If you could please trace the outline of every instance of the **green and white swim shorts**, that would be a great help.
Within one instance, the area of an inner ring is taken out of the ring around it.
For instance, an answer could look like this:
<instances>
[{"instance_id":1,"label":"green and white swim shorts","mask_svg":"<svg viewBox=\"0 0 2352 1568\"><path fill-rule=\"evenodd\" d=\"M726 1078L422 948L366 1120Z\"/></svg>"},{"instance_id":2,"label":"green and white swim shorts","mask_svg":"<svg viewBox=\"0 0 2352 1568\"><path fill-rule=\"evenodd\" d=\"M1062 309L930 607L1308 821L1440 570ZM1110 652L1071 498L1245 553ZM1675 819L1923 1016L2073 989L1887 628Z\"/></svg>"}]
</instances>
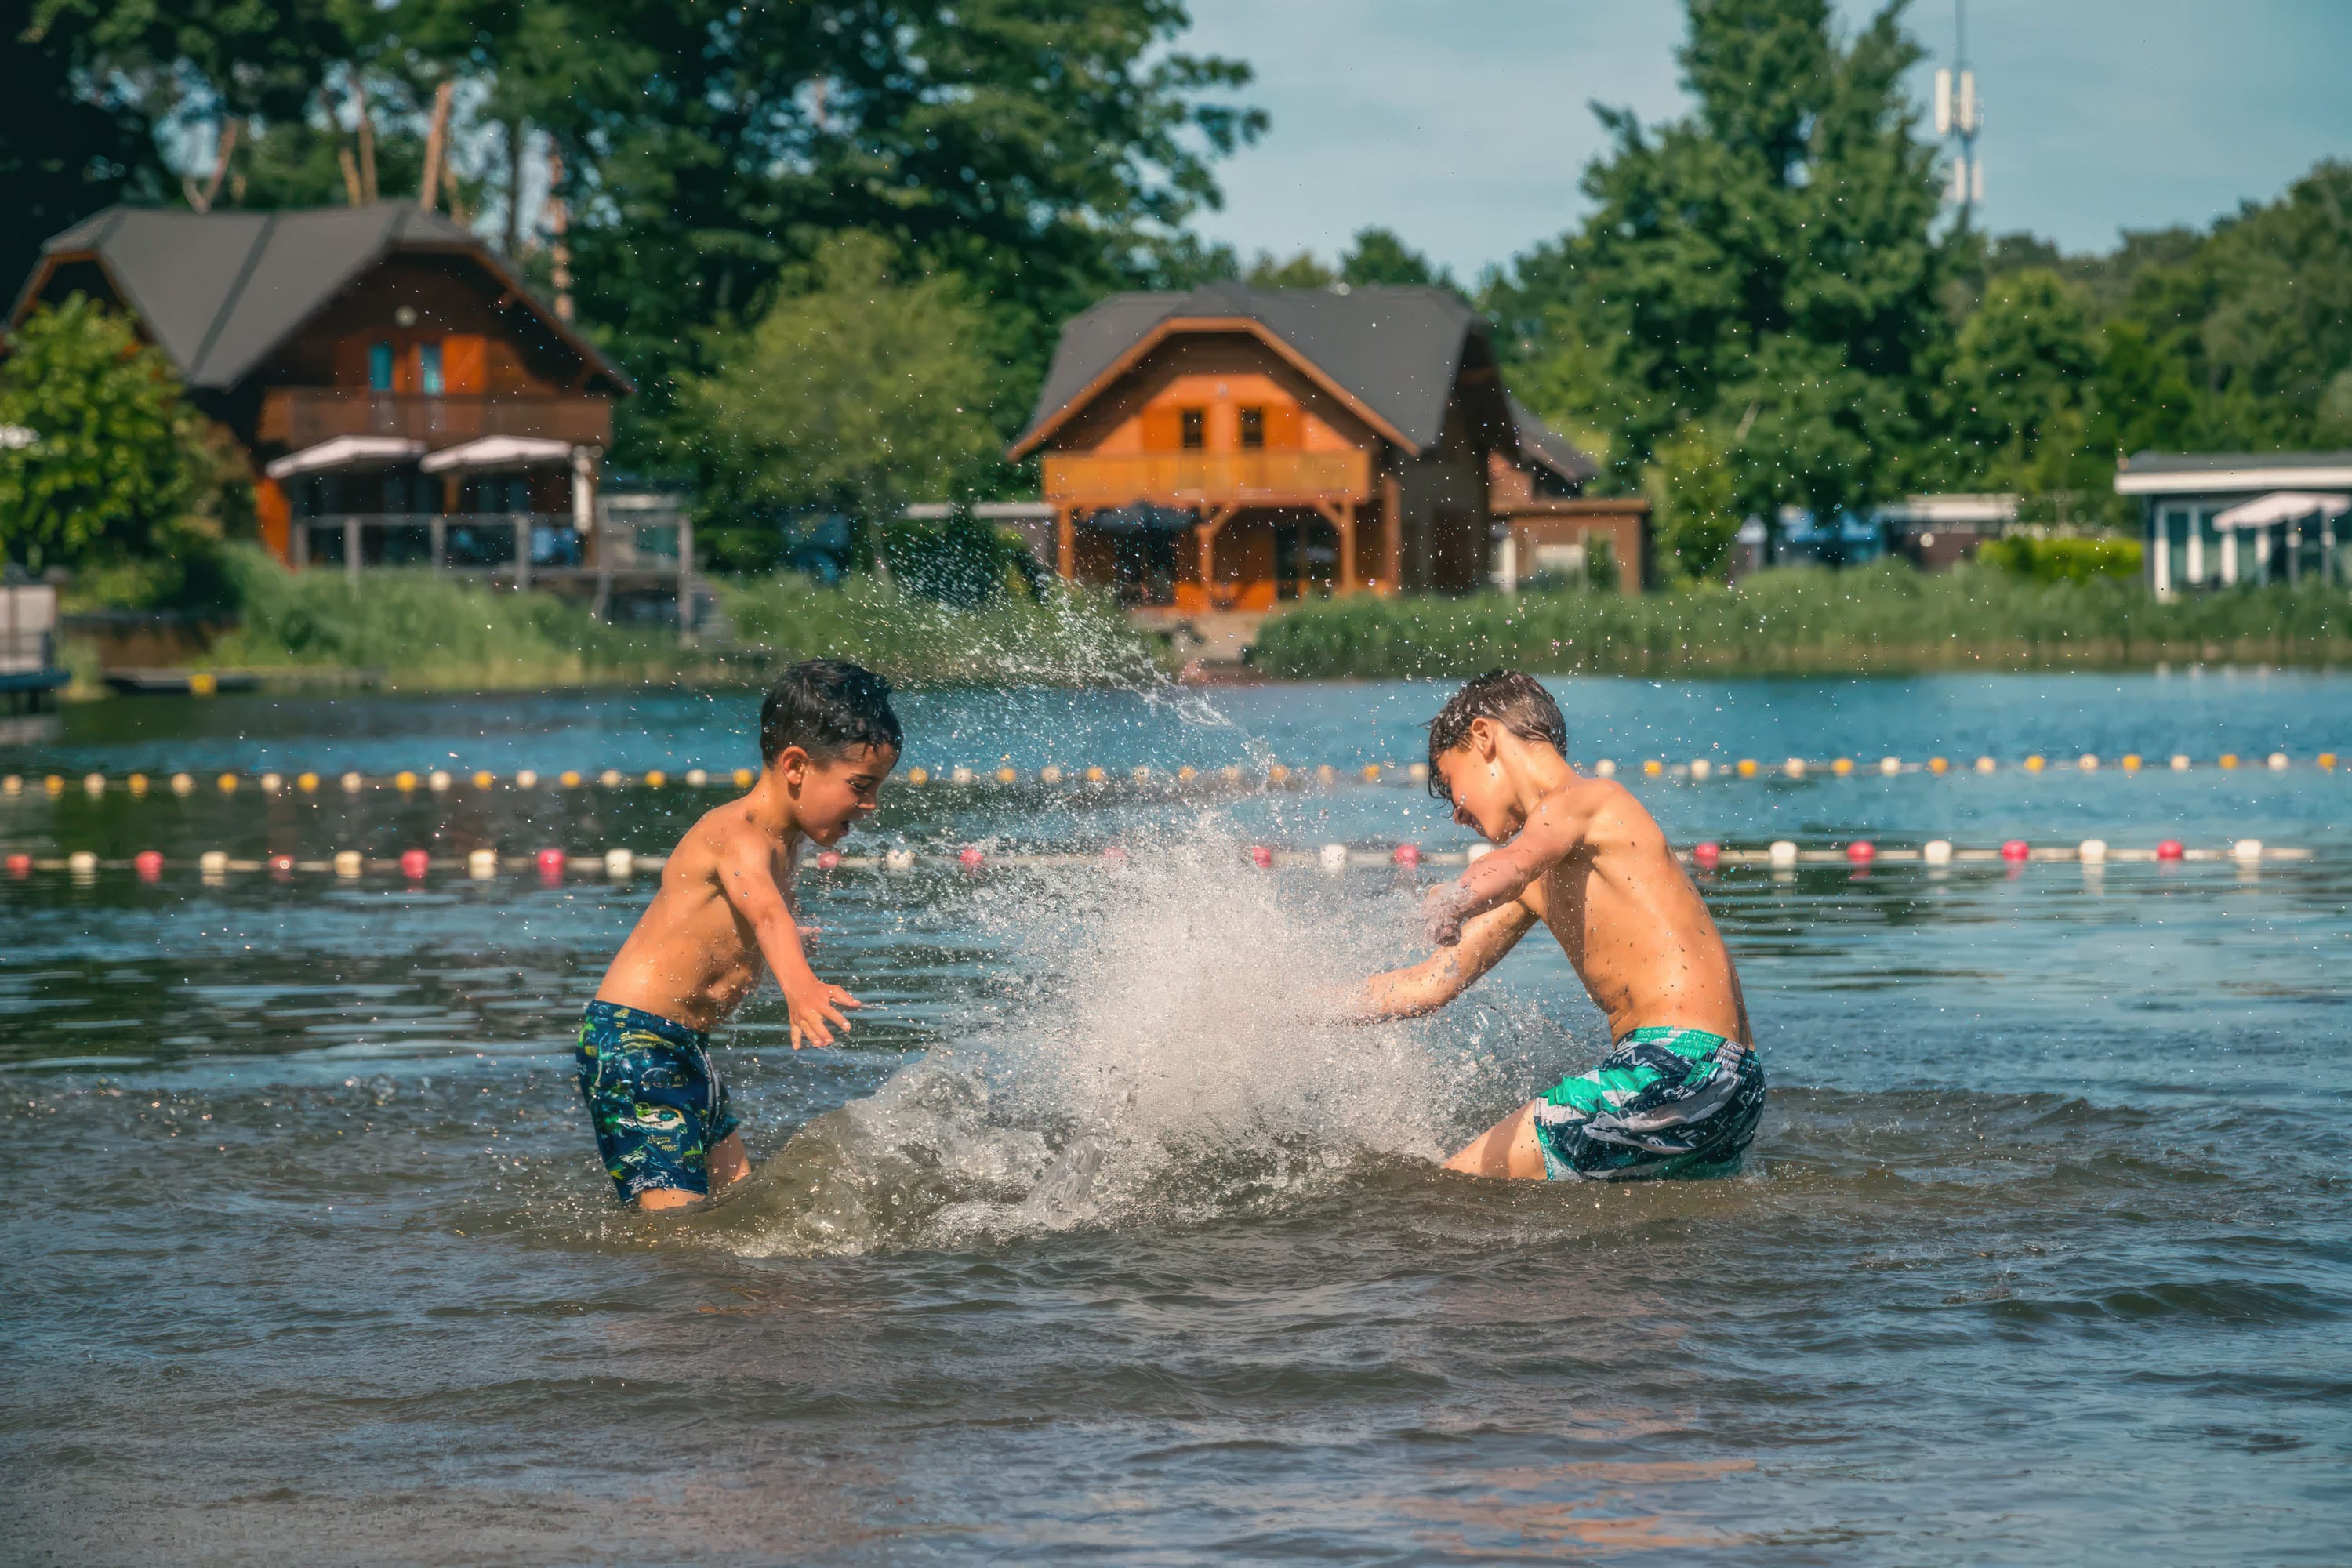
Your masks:
<instances>
[{"instance_id":1,"label":"green and white swim shorts","mask_svg":"<svg viewBox=\"0 0 2352 1568\"><path fill-rule=\"evenodd\" d=\"M1537 1104L1533 1121L1550 1180L1619 1180L1727 1175L1736 1172L1753 1140L1766 1100L1765 1079L1757 1051L1706 1031L1663 1026L1631 1030L1594 1070L1564 1079L1547 1092Z\"/></svg>"}]
</instances>

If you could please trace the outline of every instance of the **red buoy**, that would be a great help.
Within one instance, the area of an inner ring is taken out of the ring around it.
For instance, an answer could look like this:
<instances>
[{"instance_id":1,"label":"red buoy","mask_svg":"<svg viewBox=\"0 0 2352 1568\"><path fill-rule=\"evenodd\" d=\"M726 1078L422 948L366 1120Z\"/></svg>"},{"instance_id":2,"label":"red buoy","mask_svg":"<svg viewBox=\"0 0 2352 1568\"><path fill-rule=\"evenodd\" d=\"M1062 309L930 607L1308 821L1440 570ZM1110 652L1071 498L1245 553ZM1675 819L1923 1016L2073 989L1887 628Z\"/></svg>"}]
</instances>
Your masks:
<instances>
[{"instance_id":1,"label":"red buoy","mask_svg":"<svg viewBox=\"0 0 2352 1568\"><path fill-rule=\"evenodd\" d=\"M1711 841L1699 843L1693 847L1692 854L1694 862L1702 868L1712 869L1717 866L1721 853L1720 846Z\"/></svg>"},{"instance_id":2,"label":"red buoy","mask_svg":"<svg viewBox=\"0 0 2352 1568\"><path fill-rule=\"evenodd\" d=\"M838 851L828 848L820 852L815 858L815 865L819 869L830 871L839 867L842 858Z\"/></svg>"},{"instance_id":3,"label":"red buoy","mask_svg":"<svg viewBox=\"0 0 2352 1568\"><path fill-rule=\"evenodd\" d=\"M274 876L281 879L291 876L294 869L295 860L290 855L276 854L268 858L268 868Z\"/></svg>"},{"instance_id":4,"label":"red buoy","mask_svg":"<svg viewBox=\"0 0 2352 1568\"><path fill-rule=\"evenodd\" d=\"M1108 863L1125 863L1129 858L1128 853L1123 847L1116 845L1106 847L1101 853L1102 860Z\"/></svg>"},{"instance_id":5,"label":"red buoy","mask_svg":"<svg viewBox=\"0 0 2352 1568\"><path fill-rule=\"evenodd\" d=\"M165 860L160 852L150 849L137 853L133 860L134 869L142 880L152 882L159 879Z\"/></svg>"},{"instance_id":6,"label":"red buoy","mask_svg":"<svg viewBox=\"0 0 2352 1568\"><path fill-rule=\"evenodd\" d=\"M546 847L536 853L535 863L542 882L551 885L561 882L566 871L567 858L565 852L559 848Z\"/></svg>"},{"instance_id":7,"label":"red buoy","mask_svg":"<svg viewBox=\"0 0 2352 1568\"><path fill-rule=\"evenodd\" d=\"M966 845L961 848L958 854L959 864L968 868L978 868L983 864L985 855L977 845Z\"/></svg>"},{"instance_id":8,"label":"red buoy","mask_svg":"<svg viewBox=\"0 0 2352 1568\"><path fill-rule=\"evenodd\" d=\"M2021 839L2011 839L2004 842L2000 848L2001 857L2005 861L2021 862L2030 858L2031 851L2027 842Z\"/></svg>"},{"instance_id":9,"label":"red buoy","mask_svg":"<svg viewBox=\"0 0 2352 1568\"><path fill-rule=\"evenodd\" d=\"M1395 865L1404 868L1413 868L1421 865L1422 856L1418 845L1404 843L1396 846L1392 852L1392 859Z\"/></svg>"},{"instance_id":10,"label":"red buoy","mask_svg":"<svg viewBox=\"0 0 2352 1568\"><path fill-rule=\"evenodd\" d=\"M426 851L421 848L413 848L404 852L400 858L400 868L404 876L412 880L422 880L426 875L429 868L429 857Z\"/></svg>"},{"instance_id":11,"label":"red buoy","mask_svg":"<svg viewBox=\"0 0 2352 1568\"><path fill-rule=\"evenodd\" d=\"M1249 857L1254 865L1261 868L1270 868L1273 863L1273 853L1270 847L1263 845L1254 845L1249 847Z\"/></svg>"},{"instance_id":12,"label":"red buoy","mask_svg":"<svg viewBox=\"0 0 2352 1568\"><path fill-rule=\"evenodd\" d=\"M28 853L11 853L5 858L7 874L13 878L21 879L28 877L33 868L33 858Z\"/></svg>"},{"instance_id":13,"label":"red buoy","mask_svg":"<svg viewBox=\"0 0 2352 1568\"><path fill-rule=\"evenodd\" d=\"M2183 859L2185 852L2183 844L2176 839L2166 839L2158 844L2156 849L2156 857L2158 861L2179 861Z\"/></svg>"},{"instance_id":14,"label":"red buoy","mask_svg":"<svg viewBox=\"0 0 2352 1568\"><path fill-rule=\"evenodd\" d=\"M1866 864L1874 860L1876 853L1874 845L1870 840L1863 839L1854 841L1849 844L1846 850L1846 855L1851 863Z\"/></svg>"}]
</instances>

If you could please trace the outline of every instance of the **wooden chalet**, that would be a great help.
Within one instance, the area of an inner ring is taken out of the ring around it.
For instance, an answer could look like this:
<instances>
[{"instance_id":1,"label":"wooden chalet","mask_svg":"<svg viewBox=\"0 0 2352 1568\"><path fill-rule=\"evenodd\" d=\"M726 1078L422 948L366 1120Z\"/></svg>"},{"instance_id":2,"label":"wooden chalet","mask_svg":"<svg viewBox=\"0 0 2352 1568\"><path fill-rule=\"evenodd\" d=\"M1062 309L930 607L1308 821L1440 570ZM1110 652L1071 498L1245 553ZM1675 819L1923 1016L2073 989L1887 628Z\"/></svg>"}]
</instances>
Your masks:
<instances>
[{"instance_id":1,"label":"wooden chalet","mask_svg":"<svg viewBox=\"0 0 2352 1568\"><path fill-rule=\"evenodd\" d=\"M415 204L391 203L275 212L108 209L48 240L10 319L78 290L124 310L176 366L196 406L232 433L255 464L263 541L289 565L428 564L515 578L601 575L600 597L634 540L601 545L594 524L599 458L610 441L614 400L634 390L625 374L528 288L475 233Z\"/></svg>"},{"instance_id":2,"label":"wooden chalet","mask_svg":"<svg viewBox=\"0 0 2352 1568\"><path fill-rule=\"evenodd\" d=\"M1600 531L1617 539L1622 581L1638 592L1647 560L1645 502L1584 499L1591 461L1517 405L1502 388L1488 322L1444 289L1414 287L1269 290L1223 282L1189 292L1113 295L1067 323L1030 425L1008 452L1013 461L1041 453L1045 500L1055 510L1056 569L1064 577L1114 587L1124 603L1192 611L1269 609L1283 600L1322 595L1471 592L1488 581L1524 530L1554 548Z\"/></svg>"}]
</instances>

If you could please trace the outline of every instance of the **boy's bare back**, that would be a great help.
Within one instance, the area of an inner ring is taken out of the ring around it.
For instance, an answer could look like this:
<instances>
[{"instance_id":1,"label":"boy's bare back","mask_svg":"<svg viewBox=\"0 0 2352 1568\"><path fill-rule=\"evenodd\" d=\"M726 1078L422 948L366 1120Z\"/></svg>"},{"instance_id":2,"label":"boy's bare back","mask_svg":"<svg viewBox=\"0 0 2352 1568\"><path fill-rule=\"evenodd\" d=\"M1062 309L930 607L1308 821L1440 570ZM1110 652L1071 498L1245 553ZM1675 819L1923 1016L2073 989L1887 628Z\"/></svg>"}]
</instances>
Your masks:
<instances>
[{"instance_id":1,"label":"boy's bare back","mask_svg":"<svg viewBox=\"0 0 2352 1568\"><path fill-rule=\"evenodd\" d=\"M792 919L791 884L797 855L753 820L747 796L706 813L681 839L665 865L658 891L606 972L596 998L668 1017L693 1028L709 1031L728 1017L767 971L751 912L772 900Z\"/></svg>"}]
</instances>

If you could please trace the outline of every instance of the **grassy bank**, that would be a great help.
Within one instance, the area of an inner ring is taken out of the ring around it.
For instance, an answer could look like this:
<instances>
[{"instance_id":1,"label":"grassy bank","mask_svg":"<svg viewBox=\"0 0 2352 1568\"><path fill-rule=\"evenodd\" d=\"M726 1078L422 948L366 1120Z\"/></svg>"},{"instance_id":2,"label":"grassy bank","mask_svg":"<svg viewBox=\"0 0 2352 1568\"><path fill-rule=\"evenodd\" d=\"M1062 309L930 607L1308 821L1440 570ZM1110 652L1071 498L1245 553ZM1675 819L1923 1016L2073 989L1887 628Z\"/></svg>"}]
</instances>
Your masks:
<instances>
[{"instance_id":1,"label":"grassy bank","mask_svg":"<svg viewBox=\"0 0 2352 1568\"><path fill-rule=\"evenodd\" d=\"M235 629L213 646L205 666L289 673L373 670L392 688L408 689L509 689L655 681L757 682L767 669L793 658L824 654L857 659L903 685L1084 683L1130 677L1150 668L1146 645L1114 610L1091 598L1051 594L1044 603L1011 597L977 610L954 610L866 579L832 590L795 577L715 584L733 634L701 648L684 648L667 627L606 625L591 617L584 605L542 592L517 593L424 570L370 570L356 594L337 572L289 573L255 550L226 552Z\"/></svg>"},{"instance_id":2,"label":"grassy bank","mask_svg":"<svg viewBox=\"0 0 2352 1568\"><path fill-rule=\"evenodd\" d=\"M2039 584L1983 568L1923 575L1896 562L1855 571L1777 570L1745 580L1735 592L1713 587L1631 599L1600 592L1391 602L1366 597L1312 605L1268 621L1259 634L1254 663L1267 674L1287 677L1463 676L1500 665L1543 672L1686 674L1865 673L1965 668L2131 668L2168 661L2352 663L2352 597L2320 585L2226 592L2157 604L2137 584L2108 579Z\"/></svg>"}]
</instances>

